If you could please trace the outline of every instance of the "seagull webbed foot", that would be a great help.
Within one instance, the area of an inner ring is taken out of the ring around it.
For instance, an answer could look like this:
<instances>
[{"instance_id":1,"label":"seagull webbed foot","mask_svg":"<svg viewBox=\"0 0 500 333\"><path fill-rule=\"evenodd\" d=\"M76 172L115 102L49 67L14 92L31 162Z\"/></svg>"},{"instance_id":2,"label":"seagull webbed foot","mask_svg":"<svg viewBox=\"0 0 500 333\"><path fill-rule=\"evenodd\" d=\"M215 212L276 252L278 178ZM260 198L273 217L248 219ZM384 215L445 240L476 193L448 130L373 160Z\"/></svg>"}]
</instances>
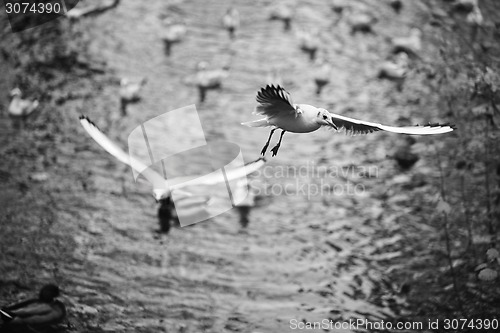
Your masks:
<instances>
[{"instance_id":1,"label":"seagull webbed foot","mask_svg":"<svg viewBox=\"0 0 500 333\"><path fill-rule=\"evenodd\" d=\"M265 156L265 154L269 145L270 144L266 144L262 149L261 151L261 155L264 156Z\"/></svg>"},{"instance_id":2,"label":"seagull webbed foot","mask_svg":"<svg viewBox=\"0 0 500 333\"><path fill-rule=\"evenodd\" d=\"M280 147L279 143L278 145L277 145L271 150L273 158L275 156L276 156Z\"/></svg>"}]
</instances>

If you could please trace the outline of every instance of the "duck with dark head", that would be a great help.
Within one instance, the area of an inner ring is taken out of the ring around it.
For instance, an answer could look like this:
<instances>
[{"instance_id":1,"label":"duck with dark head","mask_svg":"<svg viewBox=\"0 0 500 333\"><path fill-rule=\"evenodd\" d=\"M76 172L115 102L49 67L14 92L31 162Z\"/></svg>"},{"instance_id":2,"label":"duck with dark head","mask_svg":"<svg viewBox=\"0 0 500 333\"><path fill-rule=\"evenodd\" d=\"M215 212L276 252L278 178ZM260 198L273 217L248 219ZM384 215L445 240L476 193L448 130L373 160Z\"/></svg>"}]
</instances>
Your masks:
<instances>
[{"instance_id":1,"label":"duck with dark head","mask_svg":"<svg viewBox=\"0 0 500 333\"><path fill-rule=\"evenodd\" d=\"M25 300L20 302L0 309L0 332L22 332L28 329L31 331L36 331L47 328L62 321L66 315L66 309L63 303L56 299L59 295L60 291L57 285L51 284L46 284L40 291L38 298Z\"/></svg>"}]
</instances>

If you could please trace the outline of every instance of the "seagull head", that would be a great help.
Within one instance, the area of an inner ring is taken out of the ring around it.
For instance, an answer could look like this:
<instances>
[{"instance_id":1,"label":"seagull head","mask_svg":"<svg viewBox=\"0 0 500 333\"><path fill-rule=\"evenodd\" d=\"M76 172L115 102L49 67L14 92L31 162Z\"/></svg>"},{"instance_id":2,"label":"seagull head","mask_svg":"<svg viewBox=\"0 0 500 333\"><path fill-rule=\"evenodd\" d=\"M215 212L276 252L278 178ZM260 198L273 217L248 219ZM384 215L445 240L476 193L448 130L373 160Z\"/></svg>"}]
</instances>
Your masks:
<instances>
[{"instance_id":1,"label":"seagull head","mask_svg":"<svg viewBox=\"0 0 500 333\"><path fill-rule=\"evenodd\" d=\"M335 128L336 130L337 128L337 126L333 123L332 116L326 109L318 108L317 114L316 116L316 120L318 123L319 124L323 126L330 126Z\"/></svg>"},{"instance_id":2,"label":"seagull head","mask_svg":"<svg viewBox=\"0 0 500 333\"><path fill-rule=\"evenodd\" d=\"M20 89L16 87L17 88L12 89L10 92L10 97L18 96L22 96L20 95L22 94Z\"/></svg>"}]
</instances>

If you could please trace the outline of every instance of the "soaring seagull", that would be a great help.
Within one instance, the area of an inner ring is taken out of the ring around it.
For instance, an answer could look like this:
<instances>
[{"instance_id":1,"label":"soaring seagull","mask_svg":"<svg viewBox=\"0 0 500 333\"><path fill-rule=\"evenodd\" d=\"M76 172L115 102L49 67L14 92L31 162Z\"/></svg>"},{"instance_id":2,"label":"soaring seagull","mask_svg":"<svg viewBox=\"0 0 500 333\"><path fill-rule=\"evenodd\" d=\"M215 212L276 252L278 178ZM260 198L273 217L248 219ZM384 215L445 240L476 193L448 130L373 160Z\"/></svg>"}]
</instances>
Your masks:
<instances>
[{"instance_id":1,"label":"soaring seagull","mask_svg":"<svg viewBox=\"0 0 500 333\"><path fill-rule=\"evenodd\" d=\"M198 185L212 185L242 178L256 171L265 164L265 158L260 158L243 166L226 170L225 177L217 173L210 177L203 176L195 177L181 177L166 179L161 175L152 169L147 167L144 163L131 156L110 139L102 132L98 128L92 121L85 116L80 116L80 123L89 135L105 150L121 162L133 168L137 168L136 171L141 173L153 186L153 196L158 201L170 198L173 191L188 197L192 194L181 189L187 185L185 181L189 180L189 186Z\"/></svg>"},{"instance_id":2,"label":"soaring seagull","mask_svg":"<svg viewBox=\"0 0 500 333\"><path fill-rule=\"evenodd\" d=\"M266 117L255 121L241 123L250 127L273 127L266 143L261 152L264 157L273 134L278 128L282 130L278 144L272 150L272 156L276 156L285 132L304 133L312 132L324 126L337 130L345 128L347 132L364 134L376 131L386 131L395 133L415 135L422 135L441 134L453 131L455 127L451 125L441 124L436 123L419 126L394 127L355 119L331 113L325 109L316 107L306 104L294 104L289 93L280 86L268 85L257 93L256 99L259 104L256 108L255 113Z\"/></svg>"}]
</instances>

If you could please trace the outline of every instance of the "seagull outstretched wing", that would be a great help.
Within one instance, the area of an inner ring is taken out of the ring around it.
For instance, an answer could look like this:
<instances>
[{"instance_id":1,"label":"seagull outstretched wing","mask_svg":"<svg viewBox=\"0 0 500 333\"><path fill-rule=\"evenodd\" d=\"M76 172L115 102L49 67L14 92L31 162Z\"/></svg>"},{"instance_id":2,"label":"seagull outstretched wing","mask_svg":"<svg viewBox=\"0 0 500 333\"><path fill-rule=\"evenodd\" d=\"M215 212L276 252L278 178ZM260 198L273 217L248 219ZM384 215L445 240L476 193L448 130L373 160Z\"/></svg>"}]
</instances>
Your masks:
<instances>
[{"instance_id":1,"label":"seagull outstretched wing","mask_svg":"<svg viewBox=\"0 0 500 333\"><path fill-rule=\"evenodd\" d=\"M395 133L417 135L428 135L448 133L456 129L453 125L433 123L433 124L410 126L399 127L383 125L378 123L374 123L355 119L335 114L331 114L332 118L331 119L334 124L339 128L337 129L345 128L347 132L355 134L362 134L371 133L377 131L386 131Z\"/></svg>"},{"instance_id":2,"label":"seagull outstretched wing","mask_svg":"<svg viewBox=\"0 0 500 333\"><path fill-rule=\"evenodd\" d=\"M163 196L168 196L170 192L168 185L165 179L158 173L139 160L129 155L125 151L112 141L102 132L99 129L92 121L85 116L80 116L80 123L87 132L103 149L123 163L135 169L139 173L143 175L153 186L153 192L155 196L158 199Z\"/></svg>"},{"instance_id":3,"label":"seagull outstretched wing","mask_svg":"<svg viewBox=\"0 0 500 333\"><path fill-rule=\"evenodd\" d=\"M220 173L215 173L210 177L195 176L185 177L178 177L167 180L157 172L147 166L142 162L128 154L98 129L96 125L85 116L80 116L80 122L89 135L105 150L123 163L137 169L136 171L141 173L153 186L153 193L156 199L160 199L169 196L171 192L175 190L178 194L190 195L191 194L180 189L186 186L201 185L211 185L244 177L254 172L263 166L266 162L264 158L260 158L243 166L225 170L225 177ZM189 180L189 184L185 183Z\"/></svg>"},{"instance_id":4,"label":"seagull outstretched wing","mask_svg":"<svg viewBox=\"0 0 500 333\"><path fill-rule=\"evenodd\" d=\"M290 94L283 88L281 86L267 85L266 87L261 89L257 94L256 99L259 104L256 108L255 113L262 115L267 116L267 118L271 118L279 115L288 113L293 115L297 115L297 111L293 104Z\"/></svg>"}]
</instances>

